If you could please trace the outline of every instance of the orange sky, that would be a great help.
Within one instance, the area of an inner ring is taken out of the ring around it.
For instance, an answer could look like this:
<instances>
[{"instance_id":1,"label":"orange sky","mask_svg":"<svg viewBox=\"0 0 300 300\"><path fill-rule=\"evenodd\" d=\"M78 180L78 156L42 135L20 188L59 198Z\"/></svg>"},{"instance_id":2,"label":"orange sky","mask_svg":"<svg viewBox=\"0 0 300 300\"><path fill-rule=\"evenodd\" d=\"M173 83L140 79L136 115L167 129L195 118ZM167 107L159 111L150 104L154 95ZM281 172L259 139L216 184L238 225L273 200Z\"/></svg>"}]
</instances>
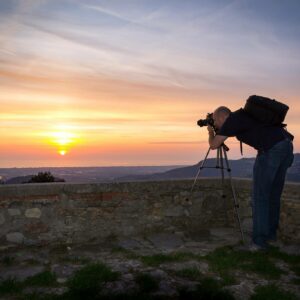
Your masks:
<instances>
[{"instance_id":1,"label":"orange sky","mask_svg":"<svg viewBox=\"0 0 300 300\"><path fill-rule=\"evenodd\" d=\"M209 4L199 7L199 19L207 13L207 28L201 23L186 23L193 12L193 6L177 3L173 8L157 3L151 7L145 2L140 6L136 5L130 13L123 10L120 2L105 8L100 0L97 7L79 1L75 7L46 1L17 1L19 5L0 4L1 33L0 46L0 94L1 112L0 167L69 166L152 165L194 164L204 157L207 149L207 130L196 125L197 120L221 105L227 105L233 110L242 107L249 95L258 94L278 99L291 106L287 118L288 128L295 136L295 152L299 151L300 113L298 80L300 67L297 44L273 29L272 19L262 24L264 15L256 20L264 33L270 33L266 41L252 25L253 20L244 20L243 15L254 9L236 3L215 7ZM239 143L232 137L228 142L230 158L240 158ZM254 156L256 152L244 145L245 156ZM227 19L234 19L236 27L225 28ZM243 28L244 32L238 32L239 25ZM285 43L281 43L280 38L286 38Z\"/></svg>"}]
</instances>

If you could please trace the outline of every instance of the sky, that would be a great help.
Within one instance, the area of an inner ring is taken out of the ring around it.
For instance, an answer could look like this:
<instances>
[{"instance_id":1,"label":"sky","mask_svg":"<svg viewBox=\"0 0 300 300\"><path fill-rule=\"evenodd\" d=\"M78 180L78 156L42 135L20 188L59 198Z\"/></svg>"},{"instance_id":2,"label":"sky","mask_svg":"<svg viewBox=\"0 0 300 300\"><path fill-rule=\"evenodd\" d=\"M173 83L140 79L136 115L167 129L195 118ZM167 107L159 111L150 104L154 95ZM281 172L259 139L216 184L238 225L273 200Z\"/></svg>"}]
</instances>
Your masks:
<instances>
[{"instance_id":1,"label":"sky","mask_svg":"<svg viewBox=\"0 0 300 300\"><path fill-rule=\"evenodd\" d=\"M89 0L7 0L0 3L0 167L21 167L163 165L187 165L194 164L203 159L208 148L206 128L197 126L197 119L203 119L218 106L225 105L234 111L244 106L246 99L253 94L261 95L284 102L290 107L286 120L289 131L295 135L294 148L297 153L300 149L300 84L300 1L238 0L138 0L134 1L120 0L93 1ZM239 144L234 137L226 141L230 149L228 156L232 159L240 159ZM245 144L243 157L253 157L257 153ZM211 157L216 155L212 150Z\"/></svg>"}]
</instances>

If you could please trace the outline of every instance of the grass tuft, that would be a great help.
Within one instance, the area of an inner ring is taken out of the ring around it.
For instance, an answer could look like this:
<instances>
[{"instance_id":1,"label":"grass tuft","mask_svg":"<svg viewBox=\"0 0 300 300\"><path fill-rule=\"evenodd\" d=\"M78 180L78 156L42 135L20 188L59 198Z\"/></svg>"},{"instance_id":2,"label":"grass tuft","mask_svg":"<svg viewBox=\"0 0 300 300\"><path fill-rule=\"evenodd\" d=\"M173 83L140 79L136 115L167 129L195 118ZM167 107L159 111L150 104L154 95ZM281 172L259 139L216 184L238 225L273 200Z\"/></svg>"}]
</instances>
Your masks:
<instances>
[{"instance_id":1,"label":"grass tuft","mask_svg":"<svg viewBox=\"0 0 300 300\"><path fill-rule=\"evenodd\" d=\"M67 284L70 292L74 297L74 299L81 299L90 297L92 299L98 295L101 292L103 283L117 280L121 274L114 272L109 268L105 265L101 263L97 263L95 264L89 264L81 269L74 273L72 277L68 279Z\"/></svg>"},{"instance_id":2,"label":"grass tuft","mask_svg":"<svg viewBox=\"0 0 300 300\"><path fill-rule=\"evenodd\" d=\"M26 278L23 283L26 286L53 286L57 284L57 279L56 274L53 273L49 271L46 271L42 272L33 276Z\"/></svg>"},{"instance_id":3,"label":"grass tuft","mask_svg":"<svg viewBox=\"0 0 300 300\"><path fill-rule=\"evenodd\" d=\"M22 286L21 282L18 281L14 278L10 278L5 280L0 281L0 295L14 294L18 293L22 291Z\"/></svg>"},{"instance_id":4,"label":"grass tuft","mask_svg":"<svg viewBox=\"0 0 300 300\"><path fill-rule=\"evenodd\" d=\"M281 275L285 272L277 267L268 254L269 253L259 252L254 253L247 251L237 251L232 249L232 247L227 246L225 247L219 248L214 251L206 256L205 257L208 261L212 270L219 273L222 277L222 274L228 276L230 270L235 269L239 269L243 270L257 273L263 276L268 279L279 279Z\"/></svg>"}]
</instances>

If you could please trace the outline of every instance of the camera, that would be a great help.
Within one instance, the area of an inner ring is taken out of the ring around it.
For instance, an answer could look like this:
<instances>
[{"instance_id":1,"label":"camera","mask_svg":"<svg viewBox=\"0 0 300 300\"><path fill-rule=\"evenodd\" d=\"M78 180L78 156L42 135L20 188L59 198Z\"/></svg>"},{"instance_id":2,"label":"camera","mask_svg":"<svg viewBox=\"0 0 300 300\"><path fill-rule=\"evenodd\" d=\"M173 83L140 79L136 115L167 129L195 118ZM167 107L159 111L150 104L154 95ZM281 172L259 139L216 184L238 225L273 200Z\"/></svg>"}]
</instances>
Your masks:
<instances>
[{"instance_id":1,"label":"camera","mask_svg":"<svg viewBox=\"0 0 300 300\"><path fill-rule=\"evenodd\" d=\"M206 119L201 119L197 121L197 125L201 127L210 125L210 126L214 127L213 113L207 113Z\"/></svg>"}]
</instances>

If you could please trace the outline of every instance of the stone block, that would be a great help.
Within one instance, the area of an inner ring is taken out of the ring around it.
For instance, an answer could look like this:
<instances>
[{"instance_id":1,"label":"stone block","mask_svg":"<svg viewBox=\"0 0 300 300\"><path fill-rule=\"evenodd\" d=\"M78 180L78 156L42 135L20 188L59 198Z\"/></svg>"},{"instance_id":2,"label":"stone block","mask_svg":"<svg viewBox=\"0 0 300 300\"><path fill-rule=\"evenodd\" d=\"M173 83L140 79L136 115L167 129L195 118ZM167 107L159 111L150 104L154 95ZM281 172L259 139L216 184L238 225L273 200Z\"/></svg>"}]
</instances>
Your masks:
<instances>
[{"instance_id":1,"label":"stone block","mask_svg":"<svg viewBox=\"0 0 300 300\"><path fill-rule=\"evenodd\" d=\"M41 210L38 208L32 208L30 209L26 209L25 214L26 217L29 218L40 218L41 216Z\"/></svg>"},{"instance_id":2,"label":"stone block","mask_svg":"<svg viewBox=\"0 0 300 300\"><path fill-rule=\"evenodd\" d=\"M16 216L21 215L21 213L20 209L17 209L11 208L9 209L8 210L8 214L11 216Z\"/></svg>"},{"instance_id":3,"label":"stone block","mask_svg":"<svg viewBox=\"0 0 300 300\"><path fill-rule=\"evenodd\" d=\"M184 212L183 207L179 206L173 206L175 207L170 207L165 210L164 215L170 217L175 217L184 215Z\"/></svg>"},{"instance_id":4,"label":"stone block","mask_svg":"<svg viewBox=\"0 0 300 300\"><path fill-rule=\"evenodd\" d=\"M11 232L13 233L8 233L6 236L7 241L10 242L18 244L22 244L24 240L24 235L22 233L18 232Z\"/></svg>"}]
</instances>

